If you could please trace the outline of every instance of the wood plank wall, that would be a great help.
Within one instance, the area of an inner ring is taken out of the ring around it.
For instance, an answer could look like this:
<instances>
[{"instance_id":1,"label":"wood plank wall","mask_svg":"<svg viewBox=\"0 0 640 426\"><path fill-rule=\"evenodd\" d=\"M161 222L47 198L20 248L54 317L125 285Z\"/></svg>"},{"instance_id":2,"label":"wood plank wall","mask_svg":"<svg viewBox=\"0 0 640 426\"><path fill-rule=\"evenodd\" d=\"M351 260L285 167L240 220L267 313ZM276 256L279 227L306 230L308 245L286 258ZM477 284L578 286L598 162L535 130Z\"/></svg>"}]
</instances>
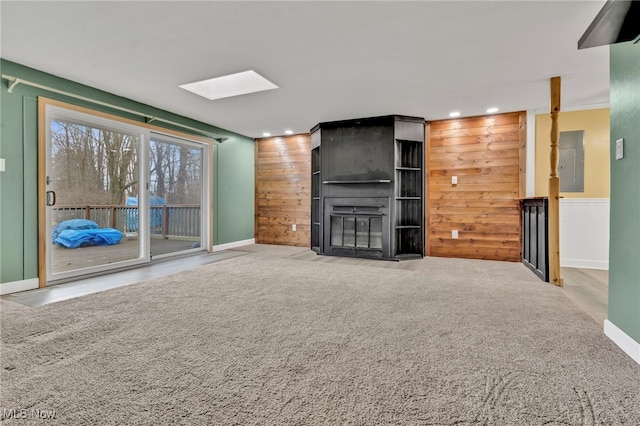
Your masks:
<instances>
[{"instance_id":1,"label":"wood plank wall","mask_svg":"<svg viewBox=\"0 0 640 426\"><path fill-rule=\"evenodd\" d=\"M293 136L256 139L255 160L256 173L255 192L255 243L287 245L309 247L311 236L310 216L311 158L311 145L309 133ZM292 224L296 224L297 231L292 230Z\"/></svg>"},{"instance_id":2,"label":"wood plank wall","mask_svg":"<svg viewBox=\"0 0 640 426\"><path fill-rule=\"evenodd\" d=\"M488 116L427 122L427 255L434 256L515 261L521 261L521 222L519 201L525 194L525 157L526 113L521 112ZM459 230L458 239L452 239L452 230ZM458 184L452 184L452 176L457 176Z\"/></svg>"}]
</instances>

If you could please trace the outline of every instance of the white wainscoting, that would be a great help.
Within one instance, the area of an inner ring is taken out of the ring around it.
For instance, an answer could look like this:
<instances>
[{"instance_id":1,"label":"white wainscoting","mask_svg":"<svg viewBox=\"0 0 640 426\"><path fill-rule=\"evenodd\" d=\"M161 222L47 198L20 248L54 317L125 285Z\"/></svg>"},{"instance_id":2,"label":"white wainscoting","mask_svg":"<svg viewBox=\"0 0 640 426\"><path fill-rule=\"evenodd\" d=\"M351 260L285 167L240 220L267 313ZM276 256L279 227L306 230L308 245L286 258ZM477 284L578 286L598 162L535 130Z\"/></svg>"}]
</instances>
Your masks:
<instances>
[{"instance_id":1,"label":"white wainscoting","mask_svg":"<svg viewBox=\"0 0 640 426\"><path fill-rule=\"evenodd\" d=\"M560 266L596 269L609 269L609 221L610 203L608 198L586 199L574 199L562 198L560 202Z\"/></svg>"}]
</instances>

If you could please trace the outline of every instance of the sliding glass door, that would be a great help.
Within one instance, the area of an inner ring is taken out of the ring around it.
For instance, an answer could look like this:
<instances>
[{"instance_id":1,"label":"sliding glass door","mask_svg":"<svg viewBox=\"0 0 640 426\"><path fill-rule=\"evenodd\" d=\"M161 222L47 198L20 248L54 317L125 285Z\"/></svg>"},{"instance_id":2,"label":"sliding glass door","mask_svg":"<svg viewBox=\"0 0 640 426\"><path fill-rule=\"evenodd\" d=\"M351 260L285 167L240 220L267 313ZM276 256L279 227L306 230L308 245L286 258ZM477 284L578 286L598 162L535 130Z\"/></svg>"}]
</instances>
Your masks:
<instances>
[{"instance_id":1,"label":"sliding glass door","mask_svg":"<svg viewBox=\"0 0 640 426\"><path fill-rule=\"evenodd\" d=\"M150 199L150 249L152 258L178 252L203 250L202 245L205 217L202 201L205 197L204 170L205 147L200 144L160 134L152 134L149 149L150 175L149 179Z\"/></svg>"},{"instance_id":2,"label":"sliding glass door","mask_svg":"<svg viewBox=\"0 0 640 426\"><path fill-rule=\"evenodd\" d=\"M207 141L181 138L177 132L160 132L132 122L74 107L65 108L55 101L47 101L41 110L43 117L40 150L40 204L44 212L40 217L41 276L45 276L47 283L149 262L156 258L208 249L210 238L210 184L210 146Z\"/></svg>"},{"instance_id":3,"label":"sliding glass door","mask_svg":"<svg viewBox=\"0 0 640 426\"><path fill-rule=\"evenodd\" d=\"M51 281L148 261L146 214L139 214L146 209L145 190L145 134L134 127L71 111L52 107L47 110L47 137L45 186L47 256L47 281ZM142 198L142 202L134 207L127 206L126 201L129 197Z\"/></svg>"}]
</instances>

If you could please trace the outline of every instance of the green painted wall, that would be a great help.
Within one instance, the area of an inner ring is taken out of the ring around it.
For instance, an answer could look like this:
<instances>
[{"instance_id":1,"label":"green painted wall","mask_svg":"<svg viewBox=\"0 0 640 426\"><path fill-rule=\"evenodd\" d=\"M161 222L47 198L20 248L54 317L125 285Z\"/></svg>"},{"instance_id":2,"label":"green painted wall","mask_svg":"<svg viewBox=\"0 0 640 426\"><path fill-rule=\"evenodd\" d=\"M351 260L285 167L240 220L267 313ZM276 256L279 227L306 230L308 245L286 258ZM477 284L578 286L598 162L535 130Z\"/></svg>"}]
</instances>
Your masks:
<instances>
[{"instance_id":1,"label":"green painted wall","mask_svg":"<svg viewBox=\"0 0 640 426\"><path fill-rule=\"evenodd\" d=\"M19 84L9 94L7 80L2 80L0 87L0 157L6 158L6 172L0 174L0 283L37 278L37 97L42 96L143 122L142 118L25 85ZM253 139L123 98L2 59L0 63L0 73L17 77L61 90L169 120L229 138L222 145L214 146L214 169L213 186L217 189L214 199L214 245L254 238L254 143ZM162 125L159 121L153 124Z\"/></svg>"},{"instance_id":2,"label":"green painted wall","mask_svg":"<svg viewBox=\"0 0 640 426\"><path fill-rule=\"evenodd\" d=\"M218 202L217 217L218 223L217 232L214 236L214 243L218 244L254 238L253 230L254 218L255 183L254 178L255 169L254 164L254 143L248 144L239 144L235 137L217 145L214 155L214 162L221 175L225 176L224 180L220 179L214 189L218 196L218 200L225 200L225 203ZM251 169L247 169L247 157L251 157ZM250 236L247 230L246 223L251 222Z\"/></svg>"},{"instance_id":3,"label":"green painted wall","mask_svg":"<svg viewBox=\"0 0 640 426\"><path fill-rule=\"evenodd\" d=\"M611 124L611 197L609 283L609 296L608 319L619 328L636 341L640 343L640 44L623 43L610 46L610 102ZM624 159L615 160L615 141L624 137Z\"/></svg>"}]
</instances>

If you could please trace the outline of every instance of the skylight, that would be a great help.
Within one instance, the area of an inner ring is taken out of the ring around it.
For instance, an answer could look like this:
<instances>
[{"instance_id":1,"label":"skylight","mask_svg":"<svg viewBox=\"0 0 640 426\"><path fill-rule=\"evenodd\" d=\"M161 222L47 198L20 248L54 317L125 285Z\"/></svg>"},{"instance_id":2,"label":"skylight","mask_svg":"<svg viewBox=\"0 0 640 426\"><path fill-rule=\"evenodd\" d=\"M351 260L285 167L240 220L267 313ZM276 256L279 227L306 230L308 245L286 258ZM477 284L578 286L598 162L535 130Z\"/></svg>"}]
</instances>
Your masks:
<instances>
[{"instance_id":1,"label":"skylight","mask_svg":"<svg viewBox=\"0 0 640 426\"><path fill-rule=\"evenodd\" d=\"M219 77L201 81L180 85L180 87L184 89L211 100L219 99L241 95L279 88L279 87L252 70L242 72Z\"/></svg>"}]
</instances>

